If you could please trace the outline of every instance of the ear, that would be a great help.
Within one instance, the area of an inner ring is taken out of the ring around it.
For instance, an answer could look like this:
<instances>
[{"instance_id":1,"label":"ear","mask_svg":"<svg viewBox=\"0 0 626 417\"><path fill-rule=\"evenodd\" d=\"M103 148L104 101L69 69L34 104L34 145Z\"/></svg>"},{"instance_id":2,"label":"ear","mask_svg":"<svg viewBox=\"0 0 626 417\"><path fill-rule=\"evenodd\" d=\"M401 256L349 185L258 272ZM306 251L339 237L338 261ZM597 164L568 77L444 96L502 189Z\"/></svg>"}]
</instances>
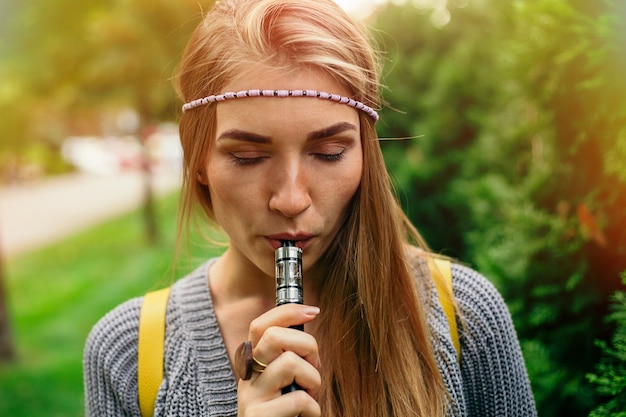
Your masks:
<instances>
[{"instance_id":1,"label":"ear","mask_svg":"<svg viewBox=\"0 0 626 417\"><path fill-rule=\"evenodd\" d=\"M208 179L204 170L198 170L196 174L198 182L204 185L208 185Z\"/></svg>"}]
</instances>

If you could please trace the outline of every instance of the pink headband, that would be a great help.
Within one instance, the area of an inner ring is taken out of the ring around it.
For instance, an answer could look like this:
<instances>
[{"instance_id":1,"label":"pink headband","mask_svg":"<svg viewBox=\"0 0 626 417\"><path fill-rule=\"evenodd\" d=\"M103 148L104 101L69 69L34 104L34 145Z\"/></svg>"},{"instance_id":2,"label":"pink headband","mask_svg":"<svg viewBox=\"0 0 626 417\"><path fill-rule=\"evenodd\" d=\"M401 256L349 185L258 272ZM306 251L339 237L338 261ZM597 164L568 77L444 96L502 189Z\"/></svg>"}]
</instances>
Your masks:
<instances>
[{"instance_id":1,"label":"pink headband","mask_svg":"<svg viewBox=\"0 0 626 417\"><path fill-rule=\"evenodd\" d=\"M182 110L183 112L215 102L223 101L228 99L232 99L248 97L311 97L315 98L326 99L351 106L364 112L372 118L375 124L378 120L379 116L375 110L361 102L351 99L347 97L314 90L246 90L237 92L228 92L223 94L210 96L194 100L183 105Z\"/></svg>"}]
</instances>

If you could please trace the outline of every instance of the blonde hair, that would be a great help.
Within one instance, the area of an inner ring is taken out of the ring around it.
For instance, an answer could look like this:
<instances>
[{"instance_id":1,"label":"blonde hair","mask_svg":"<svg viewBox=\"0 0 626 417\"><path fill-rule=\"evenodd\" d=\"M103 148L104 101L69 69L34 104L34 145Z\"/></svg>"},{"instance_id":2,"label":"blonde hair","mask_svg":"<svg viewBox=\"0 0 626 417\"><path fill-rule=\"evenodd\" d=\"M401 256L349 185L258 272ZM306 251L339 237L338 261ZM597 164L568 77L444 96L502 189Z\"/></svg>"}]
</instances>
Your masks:
<instances>
[{"instance_id":1,"label":"blonde hair","mask_svg":"<svg viewBox=\"0 0 626 417\"><path fill-rule=\"evenodd\" d=\"M327 279L319 281L321 315L318 320L318 338L322 359L322 387L319 398L323 416L362 417L444 416L447 391L438 370L423 306L420 301L419 288L409 262L409 241L426 248L417 232L405 216L394 197L372 120L366 114L360 114L361 135L363 151L363 176L339 235L321 260ZM179 68L178 90L185 102L213 94L219 94L231 78L250 66L261 63L282 69L312 67L324 72L348 88L354 99L374 108L379 107L379 62L365 30L359 27L331 0L221 0L211 9L190 39ZM208 105L185 113L181 118L180 133L184 154L184 170L181 229L187 226L197 202L209 219L214 219L208 187L197 182L197 174L203 170L215 131L215 105Z\"/></svg>"}]
</instances>

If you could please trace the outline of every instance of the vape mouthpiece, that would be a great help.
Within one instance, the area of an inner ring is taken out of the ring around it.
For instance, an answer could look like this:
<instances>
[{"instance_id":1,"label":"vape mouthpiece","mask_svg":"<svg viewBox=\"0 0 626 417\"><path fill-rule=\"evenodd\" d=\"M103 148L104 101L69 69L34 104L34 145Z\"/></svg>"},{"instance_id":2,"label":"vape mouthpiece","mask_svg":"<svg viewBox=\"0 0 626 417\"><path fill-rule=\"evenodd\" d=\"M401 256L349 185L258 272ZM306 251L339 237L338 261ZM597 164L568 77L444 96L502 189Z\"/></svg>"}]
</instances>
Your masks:
<instances>
[{"instance_id":1,"label":"vape mouthpiece","mask_svg":"<svg viewBox=\"0 0 626 417\"><path fill-rule=\"evenodd\" d=\"M276 306L288 303L292 303L303 304L302 274L302 250L294 245L296 244L291 241L282 241L280 246L275 252L276 280Z\"/></svg>"}]
</instances>

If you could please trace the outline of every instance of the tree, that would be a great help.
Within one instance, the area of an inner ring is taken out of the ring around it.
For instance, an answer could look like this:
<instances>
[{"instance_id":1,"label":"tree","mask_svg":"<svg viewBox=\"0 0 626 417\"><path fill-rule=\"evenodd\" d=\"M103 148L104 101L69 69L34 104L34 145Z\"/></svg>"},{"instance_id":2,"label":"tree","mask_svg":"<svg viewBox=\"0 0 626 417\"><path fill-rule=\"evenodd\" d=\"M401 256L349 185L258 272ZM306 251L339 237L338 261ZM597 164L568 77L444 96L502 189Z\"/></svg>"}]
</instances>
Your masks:
<instances>
[{"instance_id":1,"label":"tree","mask_svg":"<svg viewBox=\"0 0 626 417\"><path fill-rule=\"evenodd\" d=\"M384 110L379 129L381 137L422 136L409 141L384 142L383 147L406 210L433 248L475 265L496 284L508 302L519 333L541 415L586 415L595 402L594 390L584 379L599 357L592 340L608 335L603 319L609 294L619 286L618 274L625 266L626 237L624 233L626 184L614 171L618 155L623 155L626 100L623 77L616 76L625 72L616 34L621 30L615 3L587 1L518 0L511 2L471 2L463 9L451 9L451 23L434 28L428 18L433 9L389 6L376 20L390 48L385 74L386 98L390 106Z\"/></svg>"},{"instance_id":2,"label":"tree","mask_svg":"<svg viewBox=\"0 0 626 417\"><path fill-rule=\"evenodd\" d=\"M0 255L0 363L4 362L8 362L14 359L14 354L15 350L13 344L9 316L9 311L7 303L7 299L5 289L6 288L5 281L6 279L4 265L2 257Z\"/></svg>"},{"instance_id":3,"label":"tree","mask_svg":"<svg viewBox=\"0 0 626 417\"><path fill-rule=\"evenodd\" d=\"M10 160L24 158L31 149L42 149L45 156L38 161L52 168L61 161L58 149L63 139L72 134L101 134L104 115L130 108L138 114L137 136L160 121L174 119L178 113L175 95L170 80L176 62L193 28L200 20L201 4L208 5L213 1L181 0L117 0L104 2L96 0L34 0L27 2L0 2L0 108L0 122L3 132L0 169ZM152 202L151 172L145 163L145 204L146 236L153 242L158 235ZM10 340L4 287L0 285L0 343Z\"/></svg>"},{"instance_id":4,"label":"tree","mask_svg":"<svg viewBox=\"0 0 626 417\"><path fill-rule=\"evenodd\" d=\"M92 102L105 98L114 103L121 102L135 110L138 116L137 137L144 150L144 160L142 164L144 175L144 215L147 239L153 243L159 238L153 203L152 176L148 153L145 147L147 136L146 132L152 131L159 120L168 119L178 112L173 111L172 104L176 102L170 80L176 62L192 29L189 25L192 15L199 12L197 1L145 0L135 0L131 2L119 0L102 9L85 27L90 51L96 51L83 67L78 84L85 92L83 99Z\"/></svg>"}]
</instances>

